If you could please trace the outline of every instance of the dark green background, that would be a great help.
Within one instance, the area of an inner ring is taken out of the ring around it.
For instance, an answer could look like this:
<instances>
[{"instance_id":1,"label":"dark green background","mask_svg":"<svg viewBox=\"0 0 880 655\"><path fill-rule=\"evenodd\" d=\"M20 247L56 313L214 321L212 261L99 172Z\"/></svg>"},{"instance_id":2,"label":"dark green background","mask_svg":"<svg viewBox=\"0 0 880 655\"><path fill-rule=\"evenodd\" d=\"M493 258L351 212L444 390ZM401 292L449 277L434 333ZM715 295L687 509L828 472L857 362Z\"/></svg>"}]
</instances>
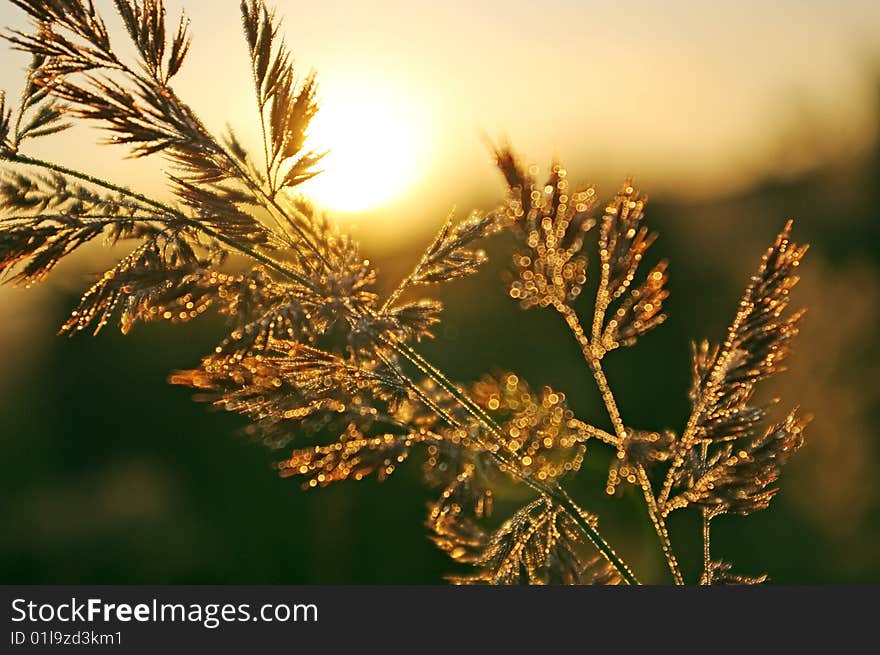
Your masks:
<instances>
[{"instance_id":1,"label":"dark green background","mask_svg":"<svg viewBox=\"0 0 880 655\"><path fill-rule=\"evenodd\" d=\"M7 583L436 583L456 569L426 539L422 521L432 492L421 486L416 456L383 484L371 480L304 492L295 481L278 479L270 465L281 456L238 435L241 420L190 401L190 391L165 384L170 370L194 366L223 335L221 321L207 318L186 326L140 325L126 338L109 328L98 338L53 336L76 299L52 287L52 320L39 323L31 339L47 349L4 384L0 401L0 524L0 581ZM818 415L805 447L784 475L782 492L769 510L749 518L725 517L716 523L715 553L733 561L744 575L768 571L780 583L880 582L878 490L877 326L851 316L873 317L880 272L876 194L880 186L880 156L876 147L863 159L826 165L791 178L770 179L733 196L697 202L658 197L649 204L648 221L663 234L654 251L671 259L670 321L631 349L609 355L607 370L628 424L679 429L686 420L690 338L720 338L751 270L786 218L796 217L796 237L814 244L804 269L806 292L795 294L795 304L809 304L811 313L791 371L772 388L786 407L800 403ZM495 368L516 370L535 386L550 384L566 393L579 416L603 426L607 424L597 393L562 322L550 313L522 311L504 297L500 276L506 261L503 242L493 247L493 263L477 278L456 283L441 291L449 307L438 339L423 350L455 379L470 381ZM644 579L663 581L663 565L640 499L630 490L615 500L602 495L609 454L592 446L584 467L571 486L577 498L602 517L605 532ZM672 519L673 537L692 580L699 550L696 520L685 514ZM412 262L412 250L379 258L387 280ZM811 389L819 407L798 396L800 389ZM493 199L475 195L474 204L490 207ZM501 498L499 517L511 506ZM855 402L856 414L841 407Z\"/></svg>"}]
</instances>

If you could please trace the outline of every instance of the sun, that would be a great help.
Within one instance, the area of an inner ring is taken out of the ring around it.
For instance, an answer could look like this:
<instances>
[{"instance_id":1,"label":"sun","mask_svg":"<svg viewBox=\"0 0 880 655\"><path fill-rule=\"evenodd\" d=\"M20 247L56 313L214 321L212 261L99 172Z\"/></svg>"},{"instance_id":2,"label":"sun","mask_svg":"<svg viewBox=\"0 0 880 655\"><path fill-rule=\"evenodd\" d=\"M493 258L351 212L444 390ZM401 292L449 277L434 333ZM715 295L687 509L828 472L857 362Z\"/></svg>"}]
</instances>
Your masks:
<instances>
[{"instance_id":1,"label":"sun","mask_svg":"<svg viewBox=\"0 0 880 655\"><path fill-rule=\"evenodd\" d=\"M320 174L301 186L302 193L324 208L340 213L354 213L377 208L403 195L418 179L426 156L427 142L424 115L413 98L377 83L346 85L345 91L322 93L318 111L312 123L309 136L310 148L328 154L319 162Z\"/></svg>"}]
</instances>

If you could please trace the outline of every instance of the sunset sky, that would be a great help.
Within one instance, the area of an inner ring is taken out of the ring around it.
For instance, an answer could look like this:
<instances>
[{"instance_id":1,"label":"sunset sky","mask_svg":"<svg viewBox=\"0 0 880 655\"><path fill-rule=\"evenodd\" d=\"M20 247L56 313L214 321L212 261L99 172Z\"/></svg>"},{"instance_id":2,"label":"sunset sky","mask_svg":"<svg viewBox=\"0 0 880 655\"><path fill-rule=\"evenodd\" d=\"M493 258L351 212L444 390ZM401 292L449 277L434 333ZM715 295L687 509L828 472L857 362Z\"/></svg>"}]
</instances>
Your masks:
<instances>
[{"instance_id":1,"label":"sunset sky","mask_svg":"<svg viewBox=\"0 0 880 655\"><path fill-rule=\"evenodd\" d=\"M880 3L855 0L844 2L657 2L497 1L428 3L396 0L298 2L280 0L288 42L304 72L318 70L324 111L314 130L315 147L331 149L325 176L309 190L330 209L392 224L436 220L445 207L499 194L501 187L490 165L485 139L508 137L518 150L542 165L556 153L568 163L574 177L603 182L632 173L653 190L702 193L728 190L766 173L808 165L811 159L851 151L870 136L874 97L869 82L880 58ZM171 21L183 5L192 19L193 48L175 87L212 128L231 123L249 143L258 144L247 57L240 26L237 0L168 2ZM93 129L81 128L32 146L32 151L161 194L160 161L119 163L124 151L93 146L100 135ZM25 57L7 50L0 61L0 86L15 96L20 88ZM6 3L0 5L0 25L22 26L21 12ZM117 26L117 43L125 42Z\"/></svg>"}]
</instances>

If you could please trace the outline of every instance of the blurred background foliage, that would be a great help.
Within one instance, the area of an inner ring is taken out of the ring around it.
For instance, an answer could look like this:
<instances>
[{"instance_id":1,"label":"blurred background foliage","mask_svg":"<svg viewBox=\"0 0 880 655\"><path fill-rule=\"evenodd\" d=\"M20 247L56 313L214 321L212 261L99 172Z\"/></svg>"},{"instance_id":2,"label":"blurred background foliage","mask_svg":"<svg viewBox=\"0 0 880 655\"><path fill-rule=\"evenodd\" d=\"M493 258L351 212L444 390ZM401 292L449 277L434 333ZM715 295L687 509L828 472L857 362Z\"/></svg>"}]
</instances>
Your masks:
<instances>
[{"instance_id":1,"label":"blurred background foliage","mask_svg":"<svg viewBox=\"0 0 880 655\"><path fill-rule=\"evenodd\" d=\"M422 522L430 493L421 486L416 457L384 484L369 480L307 492L275 476L269 465L277 456L237 435L238 417L209 411L190 400L188 391L164 384L169 370L193 365L223 335L220 320L206 318L186 326L144 325L125 338L109 329L98 338L55 338L54 331L75 299L72 280L35 299L33 305L3 314L2 358L7 374L0 381L0 459L5 467L0 488L0 519L6 527L0 545L0 578L7 583L433 583L452 568L424 537ZM655 249L672 261L670 321L633 348L612 354L608 372L627 421L638 426L680 428L686 418L690 338L720 338L748 275L786 216L796 217L796 236L813 244L795 302L810 308L790 370L771 384L770 394L815 413L807 447L789 464L780 495L769 510L749 518L723 517L713 547L745 572L769 571L776 583L880 582L876 545L880 536L878 413L880 262L875 194L880 185L880 148L876 147L859 161L830 162L790 179L764 179L743 193L691 203L660 196L649 203L649 222L663 235ZM522 312L503 295L501 279L506 243L492 246L493 261L481 276L443 289L448 309L437 338L423 350L458 380L472 380L491 369L514 369L534 385L549 384L566 392L579 417L604 425L606 418L574 344L552 312ZM600 513L610 537L644 575L663 575L651 529L631 488L618 501L602 495L608 454L594 447L572 486L588 507ZM695 522L677 516L671 525L684 561L694 564L699 547ZM414 250L383 255L388 280L408 265ZM4 290L4 303L24 291Z\"/></svg>"},{"instance_id":2,"label":"blurred background foliage","mask_svg":"<svg viewBox=\"0 0 880 655\"><path fill-rule=\"evenodd\" d=\"M282 457L239 435L240 420L191 401L189 391L165 384L169 371L193 366L224 335L221 320L207 316L189 325L140 325L127 338L108 328L99 338L54 336L97 264L87 257L61 267L51 284L39 290L0 289L0 523L0 582L13 583L437 583L455 567L425 539L425 508L433 493L421 486L418 456L413 458L384 483L368 480L309 491L276 476L270 465ZM776 135L775 159L754 165L759 174L731 189L695 194L666 180L647 207L648 224L662 233L654 254L671 260L669 320L634 347L608 356L608 374L627 423L641 427L681 429L688 415L689 340L721 338L749 275L785 219L794 218L796 239L812 243L794 305L810 307L788 371L765 386L767 397L782 397L781 410L796 404L815 415L806 446L786 468L780 494L768 510L748 518L724 517L715 523L713 550L744 574L768 572L777 583L880 583L880 439L880 246L880 219L875 198L880 187L880 86L873 77L873 122L850 151L825 149L835 128L801 111ZM523 312L504 295L502 281L509 244L501 240L490 245L491 263L478 277L451 284L440 293L448 308L436 339L422 349L453 378L468 383L491 370L514 370L536 387L547 383L566 393L578 417L608 428L600 399L565 328L551 312ZM632 487L613 499L603 493L610 453L591 446L582 470L570 484L575 497L601 516L606 534L644 579L663 579L664 567L652 530ZM361 223L357 232L368 254L376 253L386 288L408 269L431 234L430 217L419 216L403 241L373 236ZM696 516L674 515L670 526L686 570L694 580L700 548ZM490 208L501 199L500 179L493 189L468 188L464 196L444 199L464 207ZM570 173L574 181L605 174L572 161ZM615 182L599 177L601 198L613 196ZM503 497L496 508L500 520L509 506ZM629 161L630 170L638 174L640 161Z\"/></svg>"}]
</instances>

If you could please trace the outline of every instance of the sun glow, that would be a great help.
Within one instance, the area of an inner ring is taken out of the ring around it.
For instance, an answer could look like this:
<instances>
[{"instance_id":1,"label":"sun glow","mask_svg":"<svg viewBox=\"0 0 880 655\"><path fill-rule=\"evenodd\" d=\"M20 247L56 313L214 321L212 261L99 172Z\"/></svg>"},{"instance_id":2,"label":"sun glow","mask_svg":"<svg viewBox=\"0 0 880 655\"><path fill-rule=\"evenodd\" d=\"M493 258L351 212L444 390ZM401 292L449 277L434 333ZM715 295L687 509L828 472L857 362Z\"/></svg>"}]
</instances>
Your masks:
<instances>
[{"instance_id":1,"label":"sun glow","mask_svg":"<svg viewBox=\"0 0 880 655\"><path fill-rule=\"evenodd\" d=\"M411 98L374 84L361 84L337 93L321 93L320 109L313 121L309 137L312 149L328 152L318 165L323 172L302 186L301 191L327 209L343 213L352 213L376 208L403 195L418 179L427 154L427 132L423 113Z\"/></svg>"}]
</instances>

